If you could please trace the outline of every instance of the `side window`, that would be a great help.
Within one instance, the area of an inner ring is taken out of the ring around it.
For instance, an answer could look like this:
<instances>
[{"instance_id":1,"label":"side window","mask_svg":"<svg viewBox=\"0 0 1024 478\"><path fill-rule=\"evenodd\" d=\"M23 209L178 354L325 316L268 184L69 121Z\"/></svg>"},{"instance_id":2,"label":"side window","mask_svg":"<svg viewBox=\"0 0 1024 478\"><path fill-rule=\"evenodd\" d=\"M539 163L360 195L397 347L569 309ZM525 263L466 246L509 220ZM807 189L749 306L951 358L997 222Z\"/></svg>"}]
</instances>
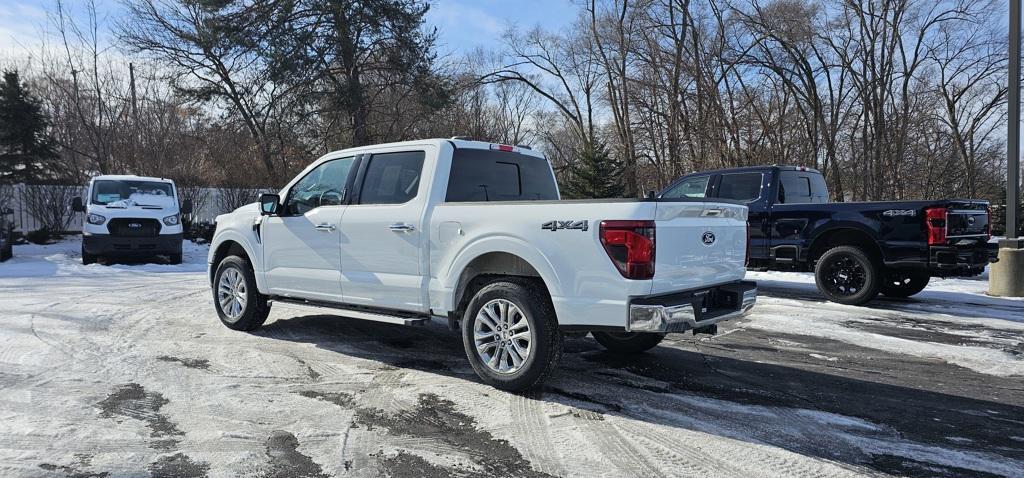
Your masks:
<instances>
[{"instance_id":1,"label":"side window","mask_svg":"<svg viewBox=\"0 0 1024 478\"><path fill-rule=\"evenodd\" d=\"M762 185L762 173L735 173L722 175L719 185L718 198L729 199L741 201L752 201L760 197L760 193Z\"/></svg>"},{"instance_id":2,"label":"side window","mask_svg":"<svg viewBox=\"0 0 1024 478\"><path fill-rule=\"evenodd\" d=\"M780 171L779 202L792 204L801 203L807 203L811 202L811 191L809 178L796 171Z\"/></svg>"},{"instance_id":3,"label":"side window","mask_svg":"<svg viewBox=\"0 0 1024 478\"><path fill-rule=\"evenodd\" d=\"M827 194L827 188L821 175L816 173L800 171L781 171L780 175L779 202L791 204L814 203L823 203L828 201Z\"/></svg>"},{"instance_id":4,"label":"side window","mask_svg":"<svg viewBox=\"0 0 1024 478\"><path fill-rule=\"evenodd\" d=\"M399 204L407 202L417 195L425 152L421 151L407 152L374 154L371 158L365 173L360 192L359 204Z\"/></svg>"},{"instance_id":5,"label":"side window","mask_svg":"<svg viewBox=\"0 0 1024 478\"><path fill-rule=\"evenodd\" d=\"M321 206L340 205L344 201L345 187L354 159L350 157L327 161L318 166L297 182L290 190L284 208L286 215L300 215Z\"/></svg>"},{"instance_id":6,"label":"side window","mask_svg":"<svg viewBox=\"0 0 1024 478\"><path fill-rule=\"evenodd\" d=\"M663 198L669 198L673 199L682 198L704 198L705 196L710 176L699 176L684 180L662 195Z\"/></svg>"}]
</instances>

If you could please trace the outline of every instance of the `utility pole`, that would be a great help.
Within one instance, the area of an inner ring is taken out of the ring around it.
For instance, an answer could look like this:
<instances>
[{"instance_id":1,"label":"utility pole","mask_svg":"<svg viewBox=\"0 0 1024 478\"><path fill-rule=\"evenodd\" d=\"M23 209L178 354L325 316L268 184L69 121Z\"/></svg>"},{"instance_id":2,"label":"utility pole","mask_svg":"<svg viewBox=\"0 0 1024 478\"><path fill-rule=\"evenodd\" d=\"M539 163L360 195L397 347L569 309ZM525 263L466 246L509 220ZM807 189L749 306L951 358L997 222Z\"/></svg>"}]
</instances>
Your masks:
<instances>
[{"instance_id":1,"label":"utility pole","mask_svg":"<svg viewBox=\"0 0 1024 478\"><path fill-rule=\"evenodd\" d=\"M1006 238L999 242L998 262L990 266L989 294L997 296L1024 297L1024 239L1018 238L1019 223L1020 181L1020 140L1021 40L1021 0L1009 0L1009 36L1008 109L1007 152Z\"/></svg>"},{"instance_id":2,"label":"utility pole","mask_svg":"<svg viewBox=\"0 0 1024 478\"><path fill-rule=\"evenodd\" d=\"M1020 50L1021 38L1021 0L1010 0L1009 5L1010 12L1009 19L1009 69L1008 102L1007 181L1007 188L1006 217L1007 223L1006 238L1011 239L1017 238L1020 225L1018 206L1020 201L1020 100L1021 54Z\"/></svg>"}]
</instances>

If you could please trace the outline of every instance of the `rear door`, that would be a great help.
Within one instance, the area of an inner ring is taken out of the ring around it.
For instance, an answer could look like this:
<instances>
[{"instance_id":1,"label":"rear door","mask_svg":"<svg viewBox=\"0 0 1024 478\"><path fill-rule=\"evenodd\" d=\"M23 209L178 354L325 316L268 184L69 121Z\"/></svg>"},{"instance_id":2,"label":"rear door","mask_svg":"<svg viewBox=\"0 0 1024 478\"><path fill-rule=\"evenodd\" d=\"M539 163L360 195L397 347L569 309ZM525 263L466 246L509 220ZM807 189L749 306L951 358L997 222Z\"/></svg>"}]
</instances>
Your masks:
<instances>
[{"instance_id":1,"label":"rear door","mask_svg":"<svg viewBox=\"0 0 1024 478\"><path fill-rule=\"evenodd\" d=\"M339 227L345 207L343 203L348 180L355 158L345 157L326 161L313 169L287 190L279 215L264 217L261 226L265 273L271 293L286 296L338 302L342 301L341 272L341 256L339 246Z\"/></svg>"},{"instance_id":2,"label":"rear door","mask_svg":"<svg viewBox=\"0 0 1024 478\"><path fill-rule=\"evenodd\" d=\"M366 157L357 177L354 201L346 211L340 227L342 280L344 285L346 303L402 310L426 311L424 258L420 252L425 250L424 209L427 179L423 173L425 149L378 152Z\"/></svg>"}]
</instances>

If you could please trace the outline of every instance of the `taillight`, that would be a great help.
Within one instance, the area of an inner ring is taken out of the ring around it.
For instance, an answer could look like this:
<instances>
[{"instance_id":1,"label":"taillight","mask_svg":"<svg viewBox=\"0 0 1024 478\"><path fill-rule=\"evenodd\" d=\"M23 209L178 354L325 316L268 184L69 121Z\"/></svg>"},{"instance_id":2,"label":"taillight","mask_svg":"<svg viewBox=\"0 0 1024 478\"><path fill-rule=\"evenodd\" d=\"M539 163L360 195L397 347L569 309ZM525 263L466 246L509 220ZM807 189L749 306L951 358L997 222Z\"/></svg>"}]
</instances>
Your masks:
<instances>
[{"instance_id":1,"label":"taillight","mask_svg":"<svg viewBox=\"0 0 1024 478\"><path fill-rule=\"evenodd\" d=\"M500 144L491 144L490 147L491 150L496 150L504 152L515 152L515 147L510 145Z\"/></svg>"},{"instance_id":2,"label":"taillight","mask_svg":"<svg viewBox=\"0 0 1024 478\"><path fill-rule=\"evenodd\" d=\"M930 208L926 209L926 223L929 245L938 245L945 244L947 235L947 209L942 207Z\"/></svg>"},{"instance_id":3,"label":"taillight","mask_svg":"<svg viewBox=\"0 0 1024 478\"><path fill-rule=\"evenodd\" d=\"M655 221L609 220L601 222L599 232L602 244L612 262L623 276L628 279L644 280L653 278L655 267Z\"/></svg>"}]
</instances>

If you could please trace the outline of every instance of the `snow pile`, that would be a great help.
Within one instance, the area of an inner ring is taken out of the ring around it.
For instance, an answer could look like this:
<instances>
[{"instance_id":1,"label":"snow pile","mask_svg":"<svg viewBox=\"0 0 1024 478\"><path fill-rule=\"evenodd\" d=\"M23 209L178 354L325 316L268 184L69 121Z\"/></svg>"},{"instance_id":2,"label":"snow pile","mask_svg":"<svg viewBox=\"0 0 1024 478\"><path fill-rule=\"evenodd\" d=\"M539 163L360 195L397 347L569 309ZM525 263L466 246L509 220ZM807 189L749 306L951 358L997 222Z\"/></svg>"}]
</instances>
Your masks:
<instances>
[{"instance_id":1,"label":"snow pile","mask_svg":"<svg viewBox=\"0 0 1024 478\"><path fill-rule=\"evenodd\" d=\"M14 258L0 264L0 277L39 277L85 275L102 275L119 272L154 273L187 272L200 272L206 270L208 246L195 244L190 241L183 241L183 263L176 265L165 264L159 259L142 260L108 265L100 264L82 265L81 260L81 236L72 236L54 244L42 245L30 244L14 246Z\"/></svg>"}]
</instances>

